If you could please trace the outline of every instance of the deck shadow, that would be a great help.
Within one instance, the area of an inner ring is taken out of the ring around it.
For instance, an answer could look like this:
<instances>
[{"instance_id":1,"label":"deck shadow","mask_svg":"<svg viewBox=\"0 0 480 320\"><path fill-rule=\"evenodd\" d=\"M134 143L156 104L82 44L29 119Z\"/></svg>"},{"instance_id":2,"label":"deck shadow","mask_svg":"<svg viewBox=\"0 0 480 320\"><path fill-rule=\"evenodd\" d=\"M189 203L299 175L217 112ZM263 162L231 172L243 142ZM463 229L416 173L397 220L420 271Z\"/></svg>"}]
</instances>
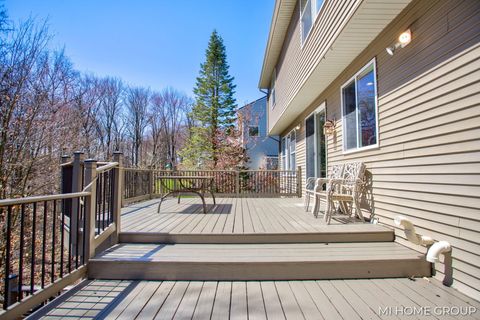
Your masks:
<instances>
[{"instance_id":1,"label":"deck shadow","mask_svg":"<svg viewBox=\"0 0 480 320\"><path fill-rule=\"evenodd\" d=\"M149 204L138 207L134 207L134 205L128 206L124 208L134 208L134 209L127 212L123 212L122 211L121 216L126 216L136 212L141 211L148 208L152 207L159 204L152 203L154 204Z\"/></svg>"},{"instance_id":2,"label":"deck shadow","mask_svg":"<svg viewBox=\"0 0 480 320\"><path fill-rule=\"evenodd\" d=\"M231 214L232 212L232 208L233 208L232 204L217 204L215 205L211 204L207 204L207 214L211 213L218 214ZM203 208L202 204L192 204L180 211L174 213L182 214L186 214L203 213Z\"/></svg>"},{"instance_id":3,"label":"deck shadow","mask_svg":"<svg viewBox=\"0 0 480 320\"><path fill-rule=\"evenodd\" d=\"M123 290L109 303L107 305L102 311L93 318L97 319L106 319L113 310L122 303L125 299L140 283L140 281L133 281Z\"/></svg>"}]
</instances>

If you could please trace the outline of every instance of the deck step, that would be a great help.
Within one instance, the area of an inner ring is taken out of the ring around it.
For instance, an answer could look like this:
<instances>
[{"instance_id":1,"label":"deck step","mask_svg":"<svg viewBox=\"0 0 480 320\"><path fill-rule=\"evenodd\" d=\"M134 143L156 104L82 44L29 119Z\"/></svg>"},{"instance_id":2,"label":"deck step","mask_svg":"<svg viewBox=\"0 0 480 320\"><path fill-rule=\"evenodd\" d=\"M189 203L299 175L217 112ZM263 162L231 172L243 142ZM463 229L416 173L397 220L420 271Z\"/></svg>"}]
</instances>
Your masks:
<instances>
[{"instance_id":1,"label":"deck step","mask_svg":"<svg viewBox=\"0 0 480 320\"><path fill-rule=\"evenodd\" d=\"M431 276L431 265L425 260L424 255L394 242L370 242L366 243L329 243L265 244L119 244L100 254L90 261L88 270L90 279L154 280L290 280L323 279L374 278L396 277Z\"/></svg>"},{"instance_id":2,"label":"deck step","mask_svg":"<svg viewBox=\"0 0 480 320\"><path fill-rule=\"evenodd\" d=\"M383 242L394 241L395 236L393 230L380 225L368 224L353 224L349 225L331 225L314 232L307 232L257 233L170 233L148 232L121 232L119 240L122 243L146 243L193 244L241 244L284 243L324 243L353 242Z\"/></svg>"}]
</instances>

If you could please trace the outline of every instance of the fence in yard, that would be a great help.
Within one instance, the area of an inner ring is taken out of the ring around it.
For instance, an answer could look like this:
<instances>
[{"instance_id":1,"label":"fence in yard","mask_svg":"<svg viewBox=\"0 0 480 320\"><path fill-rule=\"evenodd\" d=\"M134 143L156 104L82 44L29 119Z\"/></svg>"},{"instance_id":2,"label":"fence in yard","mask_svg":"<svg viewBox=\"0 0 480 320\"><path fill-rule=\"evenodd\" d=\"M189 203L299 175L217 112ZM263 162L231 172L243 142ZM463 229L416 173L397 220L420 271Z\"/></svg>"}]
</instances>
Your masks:
<instances>
[{"instance_id":1,"label":"fence in yard","mask_svg":"<svg viewBox=\"0 0 480 320\"><path fill-rule=\"evenodd\" d=\"M0 230L0 275L1 279L0 294L3 309L0 313L0 318L17 318L27 313L58 295L65 288L86 276L88 260L97 252L117 239L119 229L122 191L121 158L119 154L115 155L115 162L98 162L94 160L82 160L82 153L76 153L72 162L65 158L61 167L62 173L61 194L0 200L0 216L2 223Z\"/></svg>"},{"instance_id":2,"label":"fence in yard","mask_svg":"<svg viewBox=\"0 0 480 320\"><path fill-rule=\"evenodd\" d=\"M212 189L216 196L225 197L301 197L301 169L295 170L187 170L172 171L168 170L138 169L134 168L123 168L125 185L124 188L124 198L126 202L138 201L162 195L171 190L179 189L178 180L168 179L169 176L207 177L212 177L213 180ZM190 180L196 180L191 177Z\"/></svg>"}]
</instances>

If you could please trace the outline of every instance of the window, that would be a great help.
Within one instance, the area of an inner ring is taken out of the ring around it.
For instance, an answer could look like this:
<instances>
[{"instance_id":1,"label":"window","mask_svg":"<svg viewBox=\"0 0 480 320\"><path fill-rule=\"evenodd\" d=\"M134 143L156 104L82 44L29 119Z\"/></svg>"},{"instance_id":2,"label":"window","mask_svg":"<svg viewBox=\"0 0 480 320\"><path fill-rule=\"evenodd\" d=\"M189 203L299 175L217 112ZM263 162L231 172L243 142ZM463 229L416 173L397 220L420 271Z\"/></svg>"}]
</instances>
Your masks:
<instances>
[{"instance_id":1,"label":"window","mask_svg":"<svg viewBox=\"0 0 480 320\"><path fill-rule=\"evenodd\" d=\"M323 4L323 0L300 0L300 17L301 25L302 45L307 37L312 27L315 18L319 12Z\"/></svg>"},{"instance_id":2,"label":"window","mask_svg":"<svg viewBox=\"0 0 480 320\"><path fill-rule=\"evenodd\" d=\"M377 111L376 90L376 84L375 61L372 61L363 68L350 80L341 88L342 102L342 115L344 131L343 146L345 151L353 151L369 147L374 147L378 145L378 139L377 135L378 129Z\"/></svg>"},{"instance_id":3,"label":"window","mask_svg":"<svg viewBox=\"0 0 480 320\"><path fill-rule=\"evenodd\" d=\"M275 87L276 81L276 70L275 68L272 74L270 90L270 96L269 98L270 108L273 109L276 103Z\"/></svg>"},{"instance_id":4,"label":"window","mask_svg":"<svg viewBox=\"0 0 480 320\"><path fill-rule=\"evenodd\" d=\"M259 127L257 126L249 126L249 136L251 137L255 137L259 136Z\"/></svg>"},{"instance_id":5,"label":"window","mask_svg":"<svg viewBox=\"0 0 480 320\"><path fill-rule=\"evenodd\" d=\"M281 152L282 170L296 170L296 133L294 129L286 136L281 140Z\"/></svg>"},{"instance_id":6,"label":"window","mask_svg":"<svg viewBox=\"0 0 480 320\"><path fill-rule=\"evenodd\" d=\"M306 177L326 177L326 143L323 128L325 121L325 103L324 103L309 116L305 119L305 143Z\"/></svg>"},{"instance_id":7,"label":"window","mask_svg":"<svg viewBox=\"0 0 480 320\"><path fill-rule=\"evenodd\" d=\"M289 150L288 148L289 153L288 170L295 170L296 168L296 132L292 131L287 138L288 144Z\"/></svg>"}]
</instances>

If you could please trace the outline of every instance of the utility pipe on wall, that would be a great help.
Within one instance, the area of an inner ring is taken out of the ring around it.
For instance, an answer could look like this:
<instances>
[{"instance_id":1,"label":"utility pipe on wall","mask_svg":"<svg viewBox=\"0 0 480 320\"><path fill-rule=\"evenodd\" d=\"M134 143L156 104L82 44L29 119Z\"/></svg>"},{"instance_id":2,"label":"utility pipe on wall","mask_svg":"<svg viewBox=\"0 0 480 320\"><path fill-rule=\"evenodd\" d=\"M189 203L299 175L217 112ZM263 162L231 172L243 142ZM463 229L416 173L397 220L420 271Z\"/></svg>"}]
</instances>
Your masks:
<instances>
[{"instance_id":1,"label":"utility pipe on wall","mask_svg":"<svg viewBox=\"0 0 480 320\"><path fill-rule=\"evenodd\" d=\"M433 245L434 241L431 237L418 235L415 231L415 228L413 224L410 220L403 216L400 216L400 215L395 217L394 221L397 226L403 226L405 234L408 240L409 241L415 244L419 245L428 246Z\"/></svg>"},{"instance_id":2,"label":"utility pipe on wall","mask_svg":"<svg viewBox=\"0 0 480 320\"><path fill-rule=\"evenodd\" d=\"M434 263L439 261L439 256L446 253L451 251L451 245L446 241L440 241L435 243L428 249L426 260L429 262Z\"/></svg>"}]
</instances>

